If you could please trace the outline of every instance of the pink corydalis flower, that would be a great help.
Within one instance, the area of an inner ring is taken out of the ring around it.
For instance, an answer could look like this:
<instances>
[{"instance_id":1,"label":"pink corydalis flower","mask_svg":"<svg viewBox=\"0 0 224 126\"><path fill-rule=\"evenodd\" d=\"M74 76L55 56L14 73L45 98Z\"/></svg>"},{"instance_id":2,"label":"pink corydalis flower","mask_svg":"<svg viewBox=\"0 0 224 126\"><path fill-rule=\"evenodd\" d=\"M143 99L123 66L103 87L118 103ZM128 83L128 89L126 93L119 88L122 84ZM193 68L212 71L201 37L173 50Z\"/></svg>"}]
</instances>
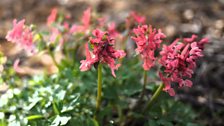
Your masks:
<instances>
[{"instance_id":1,"label":"pink corydalis flower","mask_svg":"<svg viewBox=\"0 0 224 126\"><path fill-rule=\"evenodd\" d=\"M133 10L130 14L131 18L132 16L134 20L135 21L140 24L144 24L146 20L146 17L144 16L142 16L138 14L134 11Z\"/></svg>"},{"instance_id":2,"label":"pink corydalis flower","mask_svg":"<svg viewBox=\"0 0 224 126\"><path fill-rule=\"evenodd\" d=\"M51 14L48 16L47 21L47 25L49 26L56 21L57 16L58 12L57 8L53 8L51 11Z\"/></svg>"},{"instance_id":3,"label":"pink corydalis flower","mask_svg":"<svg viewBox=\"0 0 224 126\"><path fill-rule=\"evenodd\" d=\"M112 23L109 23L107 28L109 33L111 36L112 37L117 38L115 37L119 36L119 32L116 30L116 26L115 22L110 22Z\"/></svg>"},{"instance_id":4,"label":"pink corydalis flower","mask_svg":"<svg viewBox=\"0 0 224 126\"><path fill-rule=\"evenodd\" d=\"M23 69L19 67L20 59L16 59L13 65L14 70L18 73L24 73L24 70Z\"/></svg>"},{"instance_id":5,"label":"pink corydalis flower","mask_svg":"<svg viewBox=\"0 0 224 126\"><path fill-rule=\"evenodd\" d=\"M83 13L83 15L81 19L81 25L77 25L77 24L72 25L72 27L71 27L69 32L71 33L82 32L87 32L88 28L89 29L91 21L91 7L87 8Z\"/></svg>"},{"instance_id":6,"label":"pink corydalis flower","mask_svg":"<svg viewBox=\"0 0 224 126\"><path fill-rule=\"evenodd\" d=\"M107 20L108 20L107 17L102 17L97 19L98 25L99 28L104 27Z\"/></svg>"},{"instance_id":7,"label":"pink corydalis flower","mask_svg":"<svg viewBox=\"0 0 224 126\"><path fill-rule=\"evenodd\" d=\"M89 27L91 19L91 7L88 7L83 13L83 15L81 19L81 21L84 27Z\"/></svg>"},{"instance_id":8,"label":"pink corydalis flower","mask_svg":"<svg viewBox=\"0 0 224 126\"><path fill-rule=\"evenodd\" d=\"M18 22L16 21L18 20L14 19L13 24L13 29L9 31L8 32L6 36L6 38L7 40L12 42L15 43L23 48L29 52L33 52L34 47L33 42L33 34L30 28L24 25L25 21L24 19Z\"/></svg>"},{"instance_id":9,"label":"pink corydalis flower","mask_svg":"<svg viewBox=\"0 0 224 126\"><path fill-rule=\"evenodd\" d=\"M204 44L208 42L208 39L204 38L198 42L194 40L198 37L194 35L193 34L191 38L184 38L182 43L181 41L180 43L180 39L176 39L173 43L168 46L164 44L162 51L160 52L161 58L159 61L162 66L164 69L164 71L160 72L159 75L165 86L163 90L168 92L172 97L176 94L171 86L171 83L174 82L178 83L180 88L181 87L185 86L190 88L193 84L191 80L188 79L192 77L193 71L196 66L196 60L203 56L202 51Z\"/></svg>"},{"instance_id":10,"label":"pink corydalis flower","mask_svg":"<svg viewBox=\"0 0 224 126\"><path fill-rule=\"evenodd\" d=\"M64 42L64 40L61 32L56 28L52 28L51 31L50 42L53 43L59 43L59 48L63 46Z\"/></svg>"},{"instance_id":11,"label":"pink corydalis flower","mask_svg":"<svg viewBox=\"0 0 224 126\"><path fill-rule=\"evenodd\" d=\"M114 47L114 43L115 45L114 39L110 37L110 35L106 32L101 31L98 29L97 29L92 32L94 38L90 38L90 42L93 47L93 51L91 52L89 51L88 44L86 44L86 60L82 60L81 63L80 70L82 71L86 71L90 69L92 65L99 63L103 63L108 64L108 65L110 68L113 76L116 77L114 70L117 70L120 65L115 63L115 59L123 58L126 54L123 50L115 50Z\"/></svg>"},{"instance_id":12,"label":"pink corydalis flower","mask_svg":"<svg viewBox=\"0 0 224 126\"><path fill-rule=\"evenodd\" d=\"M160 47L160 43L162 42L162 39L166 37L165 34L163 34L159 28L159 30L153 29L151 26L145 25L141 26L137 26L139 27L133 29L133 33L136 35L131 37L135 42L137 46L136 51L139 55L140 54L143 60L143 69L146 70L150 70L151 67L154 66L154 62L156 58L154 54L156 49Z\"/></svg>"},{"instance_id":13,"label":"pink corydalis flower","mask_svg":"<svg viewBox=\"0 0 224 126\"><path fill-rule=\"evenodd\" d=\"M8 41L15 42L19 39L20 39L23 33L23 30L25 26L24 27L25 19L22 20L18 22L17 21L15 18L13 21L13 29L9 31L8 32L6 36L6 38Z\"/></svg>"},{"instance_id":14,"label":"pink corydalis flower","mask_svg":"<svg viewBox=\"0 0 224 126\"><path fill-rule=\"evenodd\" d=\"M145 24L146 20L146 17L144 16L139 15L137 12L133 11L132 11L126 19L125 21L126 23L126 27L128 28L132 25L137 23L138 24Z\"/></svg>"}]
</instances>

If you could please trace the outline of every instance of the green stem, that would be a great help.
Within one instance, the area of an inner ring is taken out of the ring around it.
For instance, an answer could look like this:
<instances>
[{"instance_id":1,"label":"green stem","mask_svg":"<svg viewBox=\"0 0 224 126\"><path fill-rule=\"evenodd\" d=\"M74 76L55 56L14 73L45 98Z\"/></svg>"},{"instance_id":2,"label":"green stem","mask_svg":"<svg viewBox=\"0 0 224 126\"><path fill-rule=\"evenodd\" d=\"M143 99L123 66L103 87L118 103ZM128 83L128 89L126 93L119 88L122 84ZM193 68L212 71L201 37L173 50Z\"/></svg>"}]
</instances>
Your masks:
<instances>
[{"instance_id":1,"label":"green stem","mask_svg":"<svg viewBox=\"0 0 224 126\"><path fill-rule=\"evenodd\" d=\"M29 117L28 115L27 120L31 121L32 120L41 119L45 117L42 115L32 115L30 116Z\"/></svg>"},{"instance_id":2,"label":"green stem","mask_svg":"<svg viewBox=\"0 0 224 126\"><path fill-rule=\"evenodd\" d=\"M116 105L118 113L118 122L121 126L123 120L123 116L122 109L119 105Z\"/></svg>"},{"instance_id":3,"label":"green stem","mask_svg":"<svg viewBox=\"0 0 224 126\"><path fill-rule=\"evenodd\" d=\"M101 100L102 94L102 64L99 64L98 67L98 81L97 96L96 109L96 113L94 118L96 118L97 113L100 111Z\"/></svg>"},{"instance_id":4,"label":"green stem","mask_svg":"<svg viewBox=\"0 0 224 126\"><path fill-rule=\"evenodd\" d=\"M156 92L155 92L150 100L151 101L148 101L143 111L145 112L143 113L147 112L148 108L149 110L150 108L151 107L153 102L157 99L161 92L163 88L164 84L163 83L161 84L160 85L157 89Z\"/></svg>"},{"instance_id":5,"label":"green stem","mask_svg":"<svg viewBox=\"0 0 224 126\"><path fill-rule=\"evenodd\" d=\"M143 98L145 93L147 81L147 71L145 69L143 74L144 78L144 79L142 91L140 97L140 102Z\"/></svg>"},{"instance_id":6,"label":"green stem","mask_svg":"<svg viewBox=\"0 0 224 126\"><path fill-rule=\"evenodd\" d=\"M53 62L58 69L59 69L59 65L58 64L52 51L48 50L49 53L51 57Z\"/></svg>"}]
</instances>

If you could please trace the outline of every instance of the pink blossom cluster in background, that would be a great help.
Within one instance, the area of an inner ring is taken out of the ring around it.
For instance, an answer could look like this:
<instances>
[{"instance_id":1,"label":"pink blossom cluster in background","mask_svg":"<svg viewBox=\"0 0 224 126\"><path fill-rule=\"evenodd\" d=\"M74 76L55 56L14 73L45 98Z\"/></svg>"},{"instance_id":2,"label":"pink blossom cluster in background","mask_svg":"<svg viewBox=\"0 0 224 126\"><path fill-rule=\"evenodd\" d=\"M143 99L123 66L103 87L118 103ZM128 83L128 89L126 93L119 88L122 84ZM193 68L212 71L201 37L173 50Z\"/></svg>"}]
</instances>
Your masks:
<instances>
[{"instance_id":1,"label":"pink blossom cluster in background","mask_svg":"<svg viewBox=\"0 0 224 126\"><path fill-rule=\"evenodd\" d=\"M47 19L47 24L49 27L51 32L50 41L51 43L56 42L60 43L59 44L59 47L62 47L65 41L74 34L82 32L80 33L83 33L88 34L90 26L91 20L91 9L89 6L83 13L81 20L81 24L74 24L70 25L66 20L63 20L63 22L57 22L57 20L56 20L59 15L57 7L52 9L50 14ZM69 19L72 18L68 15L65 15L64 17L65 19Z\"/></svg>"},{"instance_id":2,"label":"pink blossom cluster in background","mask_svg":"<svg viewBox=\"0 0 224 126\"><path fill-rule=\"evenodd\" d=\"M71 30L70 28L70 33L74 33L79 32L88 33L89 27L90 27L91 19L91 8L90 7L86 9L83 13L83 15L81 19L81 24L76 24L72 25Z\"/></svg>"},{"instance_id":3,"label":"pink blossom cluster in background","mask_svg":"<svg viewBox=\"0 0 224 126\"><path fill-rule=\"evenodd\" d=\"M47 25L50 26L56 21L58 12L57 8L53 8L51 11L51 14L48 16L47 21Z\"/></svg>"},{"instance_id":4,"label":"pink blossom cluster in background","mask_svg":"<svg viewBox=\"0 0 224 126\"><path fill-rule=\"evenodd\" d=\"M29 52L33 52L34 47L33 42L33 34L30 28L26 26L25 25L25 19L22 20L17 22L17 21L15 18L13 21L13 29L9 31L8 32L6 36L6 39L11 42L15 43L20 46L24 49Z\"/></svg>"}]
</instances>

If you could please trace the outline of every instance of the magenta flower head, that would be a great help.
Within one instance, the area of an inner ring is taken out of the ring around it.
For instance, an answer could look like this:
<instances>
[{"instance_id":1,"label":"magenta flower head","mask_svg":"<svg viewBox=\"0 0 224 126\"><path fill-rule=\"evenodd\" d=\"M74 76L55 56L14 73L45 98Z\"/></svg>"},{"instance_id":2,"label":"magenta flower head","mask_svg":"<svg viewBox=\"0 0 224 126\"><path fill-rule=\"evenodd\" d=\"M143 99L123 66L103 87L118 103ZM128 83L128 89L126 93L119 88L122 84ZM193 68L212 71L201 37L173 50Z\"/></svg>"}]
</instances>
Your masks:
<instances>
[{"instance_id":1,"label":"magenta flower head","mask_svg":"<svg viewBox=\"0 0 224 126\"><path fill-rule=\"evenodd\" d=\"M14 19L13 24L13 29L9 31L8 32L6 36L6 38L7 40L17 44L29 52L33 52L34 47L33 44L33 34L30 28L24 25L25 21L24 19L18 22L16 21L18 20Z\"/></svg>"},{"instance_id":2,"label":"magenta flower head","mask_svg":"<svg viewBox=\"0 0 224 126\"><path fill-rule=\"evenodd\" d=\"M113 76L116 77L114 70L117 70L120 65L121 64L116 64L115 60L121 58L122 58L127 54L122 50L115 50L114 46L115 42L115 40L107 33L109 32L104 32L98 29L95 29L92 33L94 37L94 38L90 37L90 42L93 48L92 52L91 53L88 47L88 44L85 45L86 49L86 60L82 60L81 63L80 70L82 71L86 71L90 69L92 65L99 63L103 63L108 64L108 65L110 68Z\"/></svg>"},{"instance_id":3,"label":"magenta flower head","mask_svg":"<svg viewBox=\"0 0 224 126\"><path fill-rule=\"evenodd\" d=\"M143 69L147 71L150 70L151 67L154 66L154 62L156 58L154 54L156 49L160 47L160 43L162 42L162 39L166 37L165 34L163 34L159 28L158 32L156 29L152 29L152 27L147 25L141 25L143 26L138 26L138 27L133 29L133 33L136 35L131 37L135 42L137 46L136 51L137 53L141 55L142 58L144 63L143 64Z\"/></svg>"},{"instance_id":4,"label":"magenta flower head","mask_svg":"<svg viewBox=\"0 0 224 126\"><path fill-rule=\"evenodd\" d=\"M162 57L159 61L162 66L163 70L163 71L159 73L159 75L165 86L163 90L168 92L171 96L175 96L175 92L171 85L172 82L175 82L179 84L179 88L184 86L191 87L192 85L192 81L188 79L191 78L193 73L193 71L196 66L196 60L203 56L202 51L204 47L204 44L208 43L208 39L206 38L203 39L198 42L196 40L197 36L193 34L191 38L184 38L181 43L180 39L176 39L173 43L168 46L164 45L162 50L160 53Z\"/></svg>"}]
</instances>

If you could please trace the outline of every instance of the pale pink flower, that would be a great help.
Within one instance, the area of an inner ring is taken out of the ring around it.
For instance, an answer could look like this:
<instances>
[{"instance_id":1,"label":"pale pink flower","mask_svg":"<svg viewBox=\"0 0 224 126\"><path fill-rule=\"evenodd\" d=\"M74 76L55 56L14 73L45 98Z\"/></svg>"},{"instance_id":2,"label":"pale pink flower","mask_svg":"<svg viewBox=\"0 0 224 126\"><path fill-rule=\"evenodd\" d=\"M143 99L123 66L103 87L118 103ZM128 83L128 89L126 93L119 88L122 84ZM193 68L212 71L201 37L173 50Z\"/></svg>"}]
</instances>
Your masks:
<instances>
[{"instance_id":1,"label":"pale pink flower","mask_svg":"<svg viewBox=\"0 0 224 126\"><path fill-rule=\"evenodd\" d=\"M63 46L64 42L64 39L61 32L56 28L51 28L51 32L50 41L52 43L58 43L59 44L59 48Z\"/></svg>"},{"instance_id":2,"label":"pale pink flower","mask_svg":"<svg viewBox=\"0 0 224 126\"><path fill-rule=\"evenodd\" d=\"M115 37L119 36L119 32L116 30L116 26L115 22L110 22L112 23L109 23L107 28L109 33L111 36L112 37L117 38Z\"/></svg>"},{"instance_id":3,"label":"pale pink flower","mask_svg":"<svg viewBox=\"0 0 224 126\"><path fill-rule=\"evenodd\" d=\"M23 73L25 71L23 69L19 67L19 65L20 59L16 59L13 65L14 70L19 73Z\"/></svg>"},{"instance_id":4,"label":"pale pink flower","mask_svg":"<svg viewBox=\"0 0 224 126\"><path fill-rule=\"evenodd\" d=\"M83 15L81 21L84 27L87 28L89 27L91 19L91 7L87 8L83 13Z\"/></svg>"},{"instance_id":5,"label":"pale pink flower","mask_svg":"<svg viewBox=\"0 0 224 126\"><path fill-rule=\"evenodd\" d=\"M6 38L7 40L17 44L17 45L21 46L21 47L29 52L33 52L34 48L33 41L33 34L30 28L24 25L25 21L24 19L22 20L17 23L17 21L18 20L14 19L13 24L13 29L9 31L8 32L6 36Z\"/></svg>"},{"instance_id":6,"label":"pale pink flower","mask_svg":"<svg viewBox=\"0 0 224 126\"><path fill-rule=\"evenodd\" d=\"M6 39L9 41L13 42L17 42L18 40L19 39L20 39L23 33L24 28L25 26L24 27L25 19L22 20L18 22L17 21L15 18L13 21L13 29L9 31L8 32L6 36Z\"/></svg>"},{"instance_id":7,"label":"pale pink flower","mask_svg":"<svg viewBox=\"0 0 224 126\"><path fill-rule=\"evenodd\" d=\"M130 16L134 18L134 22L135 21L140 24L144 24L146 20L146 17L145 16L141 16L134 11L133 10L130 14Z\"/></svg>"},{"instance_id":8,"label":"pale pink flower","mask_svg":"<svg viewBox=\"0 0 224 126\"><path fill-rule=\"evenodd\" d=\"M74 34L72 33L81 32L87 33L88 28L89 29L91 21L91 8L90 7L86 9L83 13L83 15L81 19L81 25L73 24L69 31L69 33Z\"/></svg>"},{"instance_id":9,"label":"pale pink flower","mask_svg":"<svg viewBox=\"0 0 224 126\"><path fill-rule=\"evenodd\" d=\"M104 27L107 19L107 17L102 17L97 19L98 25L98 27Z\"/></svg>"},{"instance_id":10,"label":"pale pink flower","mask_svg":"<svg viewBox=\"0 0 224 126\"><path fill-rule=\"evenodd\" d=\"M146 22L146 17L144 16L139 15L137 12L133 11L132 11L126 19L125 21L127 29L128 27L129 29L131 25L135 24L139 25L140 24L145 24Z\"/></svg>"},{"instance_id":11,"label":"pale pink flower","mask_svg":"<svg viewBox=\"0 0 224 126\"><path fill-rule=\"evenodd\" d=\"M53 8L51 11L51 14L48 16L47 21L47 25L49 26L56 21L57 16L58 12L57 8Z\"/></svg>"}]
</instances>

